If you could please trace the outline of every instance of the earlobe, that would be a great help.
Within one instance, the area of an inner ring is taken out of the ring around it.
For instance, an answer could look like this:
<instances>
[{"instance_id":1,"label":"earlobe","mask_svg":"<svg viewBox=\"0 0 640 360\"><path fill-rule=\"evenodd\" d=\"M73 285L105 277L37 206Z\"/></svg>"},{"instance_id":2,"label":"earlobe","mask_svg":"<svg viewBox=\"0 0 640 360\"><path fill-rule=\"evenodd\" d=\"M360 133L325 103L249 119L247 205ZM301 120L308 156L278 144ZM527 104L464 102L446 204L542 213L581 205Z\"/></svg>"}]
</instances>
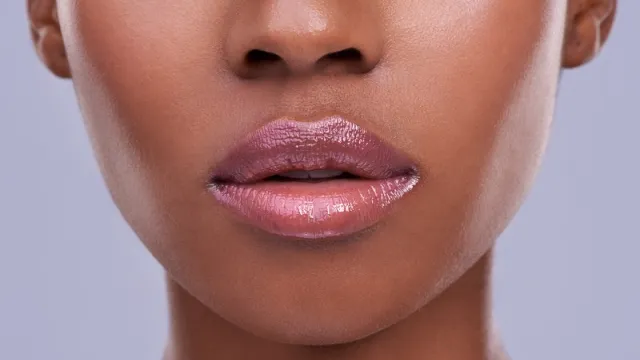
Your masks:
<instances>
[{"instance_id":1,"label":"earlobe","mask_svg":"<svg viewBox=\"0 0 640 360\"><path fill-rule=\"evenodd\" d=\"M563 66L566 68L574 68L586 64L596 56L608 38L616 12L617 0L569 0L563 57Z\"/></svg>"},{"instance_id":2,"label":"earlobe","mask_svg":"<svg viewBox=\"0 0 640 360\"><path fill-rule=\"evenodd\" d=\"M38 55L41 60L54 75L63 78L71 78L71 72L67 58L57 13L56 0L27 0L27 6L32 39Z\"/></svg>"}]
</instances>

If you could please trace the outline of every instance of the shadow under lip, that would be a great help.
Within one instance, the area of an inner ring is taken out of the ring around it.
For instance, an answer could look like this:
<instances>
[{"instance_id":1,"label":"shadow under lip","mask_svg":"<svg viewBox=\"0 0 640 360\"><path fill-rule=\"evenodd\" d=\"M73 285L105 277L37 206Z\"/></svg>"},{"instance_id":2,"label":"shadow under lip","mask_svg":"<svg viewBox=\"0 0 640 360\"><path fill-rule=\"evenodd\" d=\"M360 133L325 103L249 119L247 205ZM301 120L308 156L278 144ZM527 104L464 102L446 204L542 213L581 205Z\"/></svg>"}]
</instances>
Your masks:
<instances>
[{"instance_id":1,"label":"shadow under lip","mask_svg":"<svg viewBox=\"0 0 640 360\"><path fill-rule=\"evenodd\" d=\"M313 252L324 251L329 252L344 249L355 244L369 239L384 223L383 221L351 234L323 238L320 242L318 239L311 239L302 237L286 236L279 235L267 232L257 227L240 223L244 231L251 235L250 237L256 239L260 245L279 248L291 249L297 251L309 251Z\"/></svg>"}]
</instances>

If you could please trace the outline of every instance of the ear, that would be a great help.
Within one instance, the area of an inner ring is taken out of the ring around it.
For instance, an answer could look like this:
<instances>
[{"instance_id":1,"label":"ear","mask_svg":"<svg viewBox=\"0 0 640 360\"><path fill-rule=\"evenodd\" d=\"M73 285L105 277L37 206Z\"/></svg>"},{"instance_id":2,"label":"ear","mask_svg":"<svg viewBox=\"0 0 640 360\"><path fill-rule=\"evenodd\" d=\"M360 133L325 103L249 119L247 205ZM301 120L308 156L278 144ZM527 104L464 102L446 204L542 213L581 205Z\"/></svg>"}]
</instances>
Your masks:
<instances>
[{"instance_id":1,"label":"ear","mask_svg":"<svg viewBox=\"0 0 640 360\"><path fill-rule=\"evenodd\" d=\"M55 75L62 78L71 78L71 73L60 28L57 11L56 0L27 0L27 7L32 39L38 55L41 60L50 71Z\"/></svg>"},{"instance_id":2,"label":"ear","mask_svg":"<svg viewBox=\"0 0 640 360\"><path fill-rule=\"evenodd\" d=\"M597 55L607 39L613 24L617 6L617 0L568 0L568 8L563 59L563 66L566 68L574 68L587 63Z\"/></svg>"}]
</instances>

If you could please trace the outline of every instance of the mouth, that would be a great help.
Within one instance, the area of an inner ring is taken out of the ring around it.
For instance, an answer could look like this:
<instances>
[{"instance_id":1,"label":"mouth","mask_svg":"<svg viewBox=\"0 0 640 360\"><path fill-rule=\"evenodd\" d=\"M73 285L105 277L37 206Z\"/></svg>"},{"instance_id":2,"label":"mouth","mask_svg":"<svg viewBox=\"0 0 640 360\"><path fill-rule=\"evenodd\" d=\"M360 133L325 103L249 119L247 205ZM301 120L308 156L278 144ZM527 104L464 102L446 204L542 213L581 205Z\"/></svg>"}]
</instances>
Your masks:
<instances>
[{"instance_id":1,"label":"mouth","mask_svg":"<svg viewBox=\"0 0 640 360\"><path fill-rule=\"evenodd\" d=\"M240 217L243 221L268 233L287 237L307 239L319 239L353 235L377 224L390 213L393 204L410 192L419 181L417 167L409 158L364 129L340 117L332 117L316 122L301 122L289 120L277 120L269 123L252 134L229 154L216 168L210 180L209 189L218 202Z\"/></svg>"}]
</instances>

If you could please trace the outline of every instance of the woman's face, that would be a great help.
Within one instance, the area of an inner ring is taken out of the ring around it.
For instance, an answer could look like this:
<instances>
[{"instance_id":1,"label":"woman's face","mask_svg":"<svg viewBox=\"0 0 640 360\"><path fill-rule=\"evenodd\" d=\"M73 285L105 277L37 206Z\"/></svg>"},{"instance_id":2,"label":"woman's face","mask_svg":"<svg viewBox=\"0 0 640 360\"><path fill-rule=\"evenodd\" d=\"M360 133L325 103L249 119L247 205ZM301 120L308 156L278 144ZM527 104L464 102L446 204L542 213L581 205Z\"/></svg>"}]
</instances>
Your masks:
<instances>
[{"instance_id":1,"label":"woman's face","mask_svg":"<svg viewBox=\"0 0 640 360\"><path fill-rule=\"evenodd\" d=\"M291 343L326 344L355 340L392 325L425 305L487 253L519 207L536 173L549 131L563 53L567 0L456 0L444 1L372 0L276 1L223 0L141 1L58 1L59 18L73 80L99 164L116 204L139 237L177 283L221 317L256 335ZM367 180L367 169L355 179L324 179L318 182L264 180L270 170L317 170L307 163L312 156L319 168L347 170L362 166L403 172L399 189L376 197L370 191L383 190L390 174ZM340 164L341 151L347 151L352 159ZM265 166L273 157L282 163ZM262 171L252 184L246 179Z\"/></svg>"}]
</instances>

